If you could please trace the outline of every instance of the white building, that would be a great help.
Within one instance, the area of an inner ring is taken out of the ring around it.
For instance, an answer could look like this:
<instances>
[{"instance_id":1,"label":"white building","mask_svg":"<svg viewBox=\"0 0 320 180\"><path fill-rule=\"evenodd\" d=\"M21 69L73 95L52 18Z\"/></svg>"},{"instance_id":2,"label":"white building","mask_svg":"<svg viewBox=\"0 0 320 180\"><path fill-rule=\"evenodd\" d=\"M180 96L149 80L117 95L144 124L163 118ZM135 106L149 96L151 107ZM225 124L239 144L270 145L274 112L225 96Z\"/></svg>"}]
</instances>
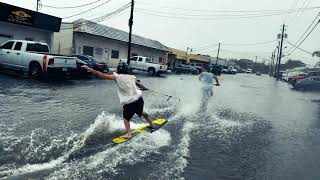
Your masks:
<instances>
[{"instance_id":1,"label":"white building","mask_svg":"<svg viewBox=\"0 0 320 180\"><path fill-rule=\"evenodd\" d=\"M52 16L26 9L4 3L0 3L0 45L9 40L15 39L16 40L27 40L34 41L43 42L48 44L51 49L53 45L53 33L59 31L61 23L61 18L56 17Z\"/></svg>"},{"instance_id":2,"label":"white building","mask_svg":"<svg viewBox=\"0 0 320 180\"><path fill-rule=\"evenodd\" d=\"M82 19L81 19L71 23L62 23L61 29L59 33L55 33L54 38L54 52L60 54L81 54L90 55L105 61L111 67L116 67L118 64L120 59L127 59L129 34L127 32ZM167 63L167 55L170 50L160 42L135 35L132 35L132 41L131 56L136 56L136 55L148 57L155 62L162 63Z\"/></svg>"}]
</instances>

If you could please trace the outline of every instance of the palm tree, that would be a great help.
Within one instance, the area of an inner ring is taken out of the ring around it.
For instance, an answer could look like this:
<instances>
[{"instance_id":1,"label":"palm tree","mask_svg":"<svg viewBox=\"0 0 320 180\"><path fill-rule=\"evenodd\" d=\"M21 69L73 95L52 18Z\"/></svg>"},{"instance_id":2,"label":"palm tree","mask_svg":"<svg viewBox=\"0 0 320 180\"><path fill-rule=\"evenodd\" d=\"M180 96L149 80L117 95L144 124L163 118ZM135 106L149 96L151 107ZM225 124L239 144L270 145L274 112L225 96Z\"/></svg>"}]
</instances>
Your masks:
<instances>
[{"instance_id":1,"label":"palm tree","mask_svg":"<svg viewBox=\"0 0 320 180\"><path fill-rule=\"evenodd\" d=\"M320 51L317 51L313 52L312 56L315 56L320 57Z\"/></svg>"},{"instance_id":2,"label":"palm tree","mask_svg":"<svg viewBox=\"0 0 320 180\"><path fill-rule=\"evenodd\" d=\"M317 51L313 52L312 56L315 57L313 56L320 57L320 51ZM315 66L316 68L317 66L320 67L320 61L318 61Z\"/></svg>"}]
</instances>

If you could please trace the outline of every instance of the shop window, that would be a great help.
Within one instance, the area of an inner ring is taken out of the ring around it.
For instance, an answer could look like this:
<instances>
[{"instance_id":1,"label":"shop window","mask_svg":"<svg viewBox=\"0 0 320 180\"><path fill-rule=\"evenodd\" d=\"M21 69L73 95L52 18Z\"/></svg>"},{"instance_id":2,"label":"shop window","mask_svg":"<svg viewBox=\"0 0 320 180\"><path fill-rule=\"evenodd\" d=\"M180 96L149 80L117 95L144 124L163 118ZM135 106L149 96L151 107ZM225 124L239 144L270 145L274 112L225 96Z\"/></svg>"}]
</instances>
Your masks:
<instances>
[{"instance_id":1,"label":"shop window","mask_svg":"<svg viewBox=\"0 0 320 180\"><path fill-rule=\"evenodd\" d=\"M118 59L119 57L119 51L113 50L112 49L111 58Z\"/></svg>"},{"instance_id":2,"label":"shop window","mask_svg":"<svg viewBox=\"0 0 320 180\"><path fill-rule=\"evenodd\" d=\"M93 54L94 48L92 47L87 46L83 46L83 54L86 55L93 56Z\"/></svg>"},{"instance_id":3,"label":"shop window","mask_svg":"<svg viewBox=\"0 0 320 180\"><path fill-rule=\"evenodd\" d=\"M13 36L12 35L0 34L0 37L9 38L13 38Z\"/></svg>"},{"instance_id":4,"label":"shop window","mask_svg":"<svg viewBox=\"0 0 320 180\"><path fill-rule=\"evenodd\" d=\"M34 41L34 38L28 37L26 37L25 40L30 41Z\"/></svg>"},{"instance_id":5,"label":"shop window","mask_svg":"<svg viewBox=\"0 0 320 180\"><path fill-rule=\"evenodd\" d=\"M14 50L21 50L22 44L22 42L17 42L15 45Z\"/></svg>"}]
</instances>

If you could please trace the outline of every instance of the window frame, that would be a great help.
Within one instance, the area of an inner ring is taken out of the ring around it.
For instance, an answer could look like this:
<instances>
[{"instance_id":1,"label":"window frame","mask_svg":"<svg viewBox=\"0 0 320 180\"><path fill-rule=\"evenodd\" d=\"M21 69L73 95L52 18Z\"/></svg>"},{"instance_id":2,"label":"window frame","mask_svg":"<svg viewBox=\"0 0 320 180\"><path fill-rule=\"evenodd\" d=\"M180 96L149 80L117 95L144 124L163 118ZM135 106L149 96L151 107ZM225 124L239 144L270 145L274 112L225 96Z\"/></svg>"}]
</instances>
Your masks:
<instances>
[{"instance_id":1,"label":"window frame","mask_svg":"<svg viewBox=\"0 0 320 180\"><path fill-rule=\"evenodd\" d=\"M14 46L13 50L20 51L22 47L23 43L19 41L17 41ZM20 44L20 45L19 49L16 49L18 44Z\"/></svg>"},{"instance_id":2,"label":"window frame","mask_svg":"<svg viewBox=\"0 0 320 180\"><path fill-rule=\"evenodd\" d=\"M11 50L12 50L13 46L15 43L15 41L9 41L7 42L1 46L2 49ZM11 48L10 49L6 48L3 47L7 44L10 44L8 43L12 43Z\"/></svg>"},{"instance_id":3,"label":"window frame","mask_svg":"<svg viewBox=\"0 0 320 180\"><path fill-rule=\"evenodd\" d=\"M111 53L111 58L114 59L119 59L120 55L120 51L116 50L112 50Z\"/></svg>"}]
</instances>

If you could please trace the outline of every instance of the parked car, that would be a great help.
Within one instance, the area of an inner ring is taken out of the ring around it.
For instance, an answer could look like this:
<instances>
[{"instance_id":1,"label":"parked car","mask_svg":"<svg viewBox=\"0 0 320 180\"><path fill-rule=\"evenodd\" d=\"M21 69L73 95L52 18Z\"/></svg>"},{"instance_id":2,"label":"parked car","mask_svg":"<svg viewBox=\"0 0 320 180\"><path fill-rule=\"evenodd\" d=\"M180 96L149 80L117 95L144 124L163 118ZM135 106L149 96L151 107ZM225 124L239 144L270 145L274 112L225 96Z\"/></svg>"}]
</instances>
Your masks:
<instances>
[{"instance_id":1,"label":"parked car","mask_svg":"<svg viewBox=\"0 0 320 180\"><path fill-rule=\"evenodd\" d=\"M299 71L295 71L293 72L288 72L288 73L284 78L285 81L287 82L292 81L290 79L294 76L296 76L304 72Z\"/></svg>"},{"instance_id":2,"label":"parked car","mask_svg":"<svg viewBox=\"0 0 320 180\"><path fill-rule=\"evenodd\" d=\"M246 72L247 73L251 74L252 72L253 74L253 70L251 69L247 69Z\"/></svg>"},{"instance_id":3,"label":"parked car","mask_svg":"<svg viewBox=\"0 0 320 180\"><path fill-rule=\"evenodd\" d=\"M300 72L294 75L289 76L288 78L288 82L294 84L292 83L296 83L297 80L304 79L306 77L306 73L302 72Z\"/></svg>"},{"instance_id":4,"label":"parked car","mask_svg":"<svg viewBox=\"0 0 320 180\"><path fill-rule=\"evenodd\" d=\"M76 69L77 69L77 59L73 57L69 57L55 54L50 54L49 46L45 43L37 42L33 41L17 40L11 40L4 43L0 48L0 66L3 68L19 72L27 72L30 77L35 78L41 78L45 75L54 75L61 74L65 76Z\"/></svg>"},{"instance_id":5,"label":"parked car","mask_svg":"<svg viewBox=\"0 0 320 180\"><path fill-rule=\"evenodd\" d=\"M146 57L140 56L133 56L130 60L130 68L133 70L143 71L148 72L148 73L150 76L159 75L162 73L168 72L167 71L167 65L165 65L153 62L152 60Z\"/></svg>"},{"instance_id":6,"label":"parked car","mask_svg":"<svg viewBox=\"0 0 320 180\"><path fill-rule=\"evenodd\" d=\"M307 77L316 76L320 76L320 71L311 71L307 73L306 76Z\"/></svg>"},{"instance_id":7,"label":"parked car","mask_svg":"<svg viewBox=\"0 0 320 180\"><path fill-rule=\"evenodd\" d=\"M294 88L300 90L320 90L320 76L310 76L312 77L308 77L304 79L299 80L294 84L293 85Z\"/></svg>"},{"instance_id":8,"label":"parked car","mask_svg":"<svg viewBox=\"0 0 320 180\"><path fill-rule=\"evenodd\" d=\"M256 75L261 76L262 74L260 72L256 72Z\"/></svg>"},{"instance_id":9,"label":"parked car","mask_svg":"<svg viewBox=\"0 0 320 180\"><path fill-rule=\"evenodd\" d=\"M108 73L109 71L109 67L108 69L107 63L104 62L92 56L86 55L70 55L71 57L75 57L87 63L89 67L93 68L93 69L101 72Z\"/></svg>"},{"instance_id":10,"label":"parked car","mask_svg":"<svg viewBox=\"0 0 320 180\"><path fill-rule=\"evenodd\" d=\"M288 73L289 72L283 72L281 78L281 80L285 81L286 77L287 79Z\"/></svg>"},{"instance_id":11,"label":"parked car","mask_svg":"<svg viewBox=\"0 0 320 180\"><path fill-rule=\"evenodd\" d=\"M212 65L211 72L216 75L221 75L222 70L222 66L220 65Z\"/></svg>"},{"instance_id":12,"label":"parked car","mask_svg":"<svg viewBox=\"0 0 320 180\"><path fill-rule=\"evenodd\" d=\"M222 73L231 74L236 74L237 72L238 71L234 68L230 66L225 66L224 68L223 66Z\"/></svg>"},{"instance_id":13,"label":"parked car","mask_svg":"<svg viewBox=\"0 0 320 180\"><path fill-rule=\"evenodd\" d=\"M199 73L203 72L202 71L202 65L201 64L193 63L187 63L186 66L189 66L198 70Z\"/></svg>"},{"instance_id":14,"label":"parked car","mask_svg":"<svg viewBox=\"0 0 320 180\"><path fill-rule=\"evenodd\" d=\"M177 67L175 67L174 72L180 74L180 73L187 74L191 74L195 75L199 74L199 70L191 66L187 65L180 65Z\"/></svg>"}]
</instances>

